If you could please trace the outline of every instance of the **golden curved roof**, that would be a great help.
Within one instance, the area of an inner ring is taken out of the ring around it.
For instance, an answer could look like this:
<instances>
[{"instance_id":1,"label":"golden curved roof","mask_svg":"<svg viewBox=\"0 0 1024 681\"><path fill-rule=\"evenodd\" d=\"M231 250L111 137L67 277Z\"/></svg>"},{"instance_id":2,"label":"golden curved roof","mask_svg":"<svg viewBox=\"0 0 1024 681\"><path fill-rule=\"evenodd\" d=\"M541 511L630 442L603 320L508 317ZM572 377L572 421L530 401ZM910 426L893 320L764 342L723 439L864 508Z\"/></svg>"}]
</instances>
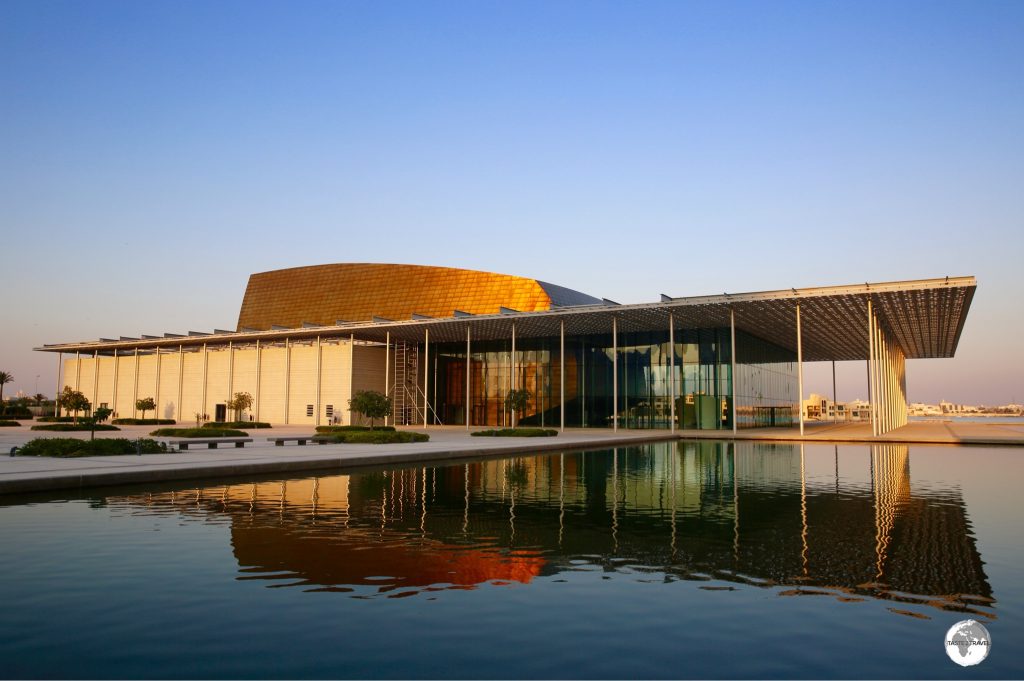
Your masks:
<instances>
[{"instance_id":1,"label":"golden curved roof","mask_svg":"<svg viewBox=\"0 0 1024 681\"><path fill-rule=\"evenodd\" d=\"M273 326L298 327L304 322L333 326L337 321L366 321L376 317L398 320L408 319L414 314L436 317L450 317L458 310L474 314L495 314L503 307L524 312L546 310L559 306L600 303L599 299L533 279L487 272L443 267L393 264L345 263L301 267L258 273L250 276L238 319L238 329L268 330Z\"/></svg>"}]
</instances>

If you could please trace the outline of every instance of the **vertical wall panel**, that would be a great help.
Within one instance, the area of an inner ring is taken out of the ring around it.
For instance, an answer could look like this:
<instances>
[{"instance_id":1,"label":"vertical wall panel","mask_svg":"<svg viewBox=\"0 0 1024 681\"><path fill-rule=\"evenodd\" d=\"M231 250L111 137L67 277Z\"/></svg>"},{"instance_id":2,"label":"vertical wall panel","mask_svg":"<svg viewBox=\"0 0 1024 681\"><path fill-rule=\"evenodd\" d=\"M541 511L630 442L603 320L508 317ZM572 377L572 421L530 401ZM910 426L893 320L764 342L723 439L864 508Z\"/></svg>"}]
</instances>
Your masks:
<instances>
[{"instance_id":1,"label":"vertical wall panel","mask_svg":"<svg viewBox=\"0 0 1024 681\"><path fill-rule=\"evenodd\" d=\"M281 346L263 346L262 351L261 367L260 406L258 418L262 421L278 424L284 424L284 411L285 361L286 349Z\"/></svg>"},{"instance_id":2,"label":"vertical wall panel","mask_svg":"<svg viewBox=\"0 0 1024 681\"><path fill-rule=\"evenodd\" d=\"M321 424L330 424L330 418L327 414L328 405L333 406L333 413L340 423L346 425L352 423L348 410L348 400L350 396L350 343L345 342L340 343L322 345L321 386Z\"/></svg>"},{"instance_id":3,"label":"vertical wall panel","mask_svg":"<svg viewBox=\"0 0 1024 681\"><path fill-rule=\"evenodd\" d=\"M133 418L133 398L135 386L135 378L136 356L132 355L121 355L118 359L119 364L117 378L117 402L112 407L115 418Z\"/></svg>"},{"instance_id":4,"label":"vertical wall panel","mask_svg":"<svg viewBox=\"0 0 1024 681\"><path fill-rule=\"evenodd\" d=\"M181 417L177 420L184 425L195 421L195 413L203 411L202 399L203 389L203 353L200 349L193 352L186 351L183 355L182 398Z\"/></svg>"},{"instance_id":5,"label":"vertical wall panel","mask_svg":"<svg viewBox=\"0 0 1024 681\"><path fill-rule=\"evenodd\" d=\"M293 344L291 348L291 368L289 406L289 424L314 424L316 415L308 416L308 405L316 405L316 372L317 350L315 344L309 345L301 345Z\"/></svg>"},{"instance_id":6,"label":"vertical wall panel","mask_svg":"<svg viewBox=\"0 0 1024 681\"><path fill-rule=\"evenodd\" d=\"M182 420L179 411L178 399L179 357L177 352L161 353L160 368L160 396L157 405L156 418Z\"/></svg>"},{"instance_id":7,"label":"vertical wall panel","mask_svg":"<svg viewBox=\"0 0 1024 681\"><path fill-rule=\"evenodd\" d=\"M99 356L99 375L97 385L97 397L94 403L98 406L104 406L111 408L113 388L113 357Z\"/></svg>"},{"instance_id":8,"label":"vertical wall panel","mask_svg":"<svg viewBox=\"0 0 1024 681\"><path fill-rule=\"evenodd\" d=\"M242 420L248 420L255 407L256 385L256 350L254 346L235 350L233 374L232 398L234 393L245 392L253 397L253 407L241 414ZM234 413L229 410L228 417L229 421L234 419Z\"/></svg>"},{"instance_id":9,"label":"vertical wall panel","mask_svg":"<svg viewBox=\"0 0 1024 681\"><path fill-rule=\"evenodd\" d=\"M207 376L206 405L204 410L211 420L215 420L216 412L215 407L219 404L226 404L229 398L228 374L230 357L227 347L221 348L210 348L208 357ZM226 413L226 418L230 420L231 415Z\"/></svg>"},{"instance_id":10,"label":"vertical wall panel","mask_svg":"<svg viewBox=\"0 0 1024 681\"><path fill-rule=\"evenodd\" d=\"M156 398L156 354L139 354L138 400L148 397ZM153 409L146 412L146 418L155 418L155 413ZM136 414L137 418L142 418L141 411Z\"/></svg>"},{"instance_id":11,"label":"vertical wall panel","mask_svg":"<svg viewBox=\"0 0 1024 681\"><path fill-rule=\"evenodd\" d=\"M350 394L362 390L382 392L385 379L385 369L386 353L384 348L356 345L353 350ZM422 376L423 370L421 366L420 372ZM433 382L433 375L430 380Z\"/></svg>"}]
</instances>

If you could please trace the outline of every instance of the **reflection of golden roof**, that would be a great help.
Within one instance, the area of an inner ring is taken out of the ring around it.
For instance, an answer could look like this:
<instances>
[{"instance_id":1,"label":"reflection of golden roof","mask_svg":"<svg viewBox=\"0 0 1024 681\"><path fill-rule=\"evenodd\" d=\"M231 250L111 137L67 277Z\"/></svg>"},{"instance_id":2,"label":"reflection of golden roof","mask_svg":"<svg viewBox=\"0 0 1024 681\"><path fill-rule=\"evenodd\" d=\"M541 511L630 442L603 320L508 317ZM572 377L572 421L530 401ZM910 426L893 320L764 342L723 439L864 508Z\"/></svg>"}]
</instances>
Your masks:
<instances>
[{"instance_id":1,"label":"reflection of golden roof","mask_svg":"<svg viewBox=\"0 0 1024 681\"><path fill-rule=\"evenodd\" d=\"M568 289L527 278L470 270L428 266L362 263L345 263L292 268L254 274L250 277L239 315L238 328L268 329L273 325L297 327L304 322L332 325L338 320L366 321L375 316L396 320L409 319L414 313L435 317L452 317L455 310L478 314L494 314L502 307L528 312L551 309L552 305L562 306L600 303L598 299Z\"/></svg>"}]
</instances>

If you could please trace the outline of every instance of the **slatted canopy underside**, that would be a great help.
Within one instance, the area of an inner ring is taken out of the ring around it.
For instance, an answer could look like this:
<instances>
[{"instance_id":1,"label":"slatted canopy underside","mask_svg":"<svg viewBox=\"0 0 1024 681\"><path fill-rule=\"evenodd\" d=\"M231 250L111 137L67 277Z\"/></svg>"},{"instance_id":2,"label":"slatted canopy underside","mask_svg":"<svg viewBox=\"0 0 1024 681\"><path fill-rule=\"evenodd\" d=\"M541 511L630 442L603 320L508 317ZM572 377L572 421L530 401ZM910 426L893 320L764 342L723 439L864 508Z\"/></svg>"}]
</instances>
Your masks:
<instances>
[{"instance_id":1,"label":"slatted canopy underside","mask_svg":"<svg viewBox=\"0 0 1024 681\"><path fill-rule=\"evenodd\" d=\"M619 332L665 331L672 315L676 329L729 327L731 310L735 313L736 328L791 350L796 351L796 308L799 304L804 361L829 361L864 360L868 358L867 301L871 301L882 327L909 359L954 357L976 286L975 277L948 278L681 298L663 298L662 302L627 305L605 304L558 308L535 312L506 311L500 314L392 321L365 322L260 331L216 332L211 334L177 335L46 345L35 350L52 352L105 354L201 347L282 343L350 339L367 342L399 341L422 342L429 331L429 342L465 342L468 332L473 341L509 339L515 327L516 338L557 337L563 322L566 335L610 334L614 317Z\"/></svg>"}]
</instances>

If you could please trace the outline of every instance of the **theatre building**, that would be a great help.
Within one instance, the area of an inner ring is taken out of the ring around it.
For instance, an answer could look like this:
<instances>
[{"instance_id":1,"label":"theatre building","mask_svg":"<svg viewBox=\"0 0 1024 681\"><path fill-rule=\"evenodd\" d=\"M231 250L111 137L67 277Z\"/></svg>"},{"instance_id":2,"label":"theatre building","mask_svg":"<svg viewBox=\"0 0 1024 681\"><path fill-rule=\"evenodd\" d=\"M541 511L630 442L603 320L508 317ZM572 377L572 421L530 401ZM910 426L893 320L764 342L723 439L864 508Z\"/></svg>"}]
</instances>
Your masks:
<instances>
[{"instance_id":1,"label":"theatre building","mask_svg":"<svg viewBox=\"0 0 1024 681\"><path fill-rule=\"evenodd\" d=\"M58 354L58 391L68 385L82 392L94 406L108 406L120 417L136 417L135 401L153 396L159 417L187 423L204 414L212 420L233 420L226 406L236 392L250 392L254 403L242 418L281 424L353 423L347 400L359 389L385 392L394 400L391 422L400 425L510 426L514 417L504 406L510 389L528 390L529 407L515 417L519 426L729 430L802 424L803 364L810 362L864 360L876 434L907 423L905 360L954 356L976 286L973 276L692 297L662 296L658 302L625 305L533 279L463 269L391 264L331 264L264 272L250 276L235 329L153 335L46 345L36 350Z\"/></svg>"}]
</instances>

